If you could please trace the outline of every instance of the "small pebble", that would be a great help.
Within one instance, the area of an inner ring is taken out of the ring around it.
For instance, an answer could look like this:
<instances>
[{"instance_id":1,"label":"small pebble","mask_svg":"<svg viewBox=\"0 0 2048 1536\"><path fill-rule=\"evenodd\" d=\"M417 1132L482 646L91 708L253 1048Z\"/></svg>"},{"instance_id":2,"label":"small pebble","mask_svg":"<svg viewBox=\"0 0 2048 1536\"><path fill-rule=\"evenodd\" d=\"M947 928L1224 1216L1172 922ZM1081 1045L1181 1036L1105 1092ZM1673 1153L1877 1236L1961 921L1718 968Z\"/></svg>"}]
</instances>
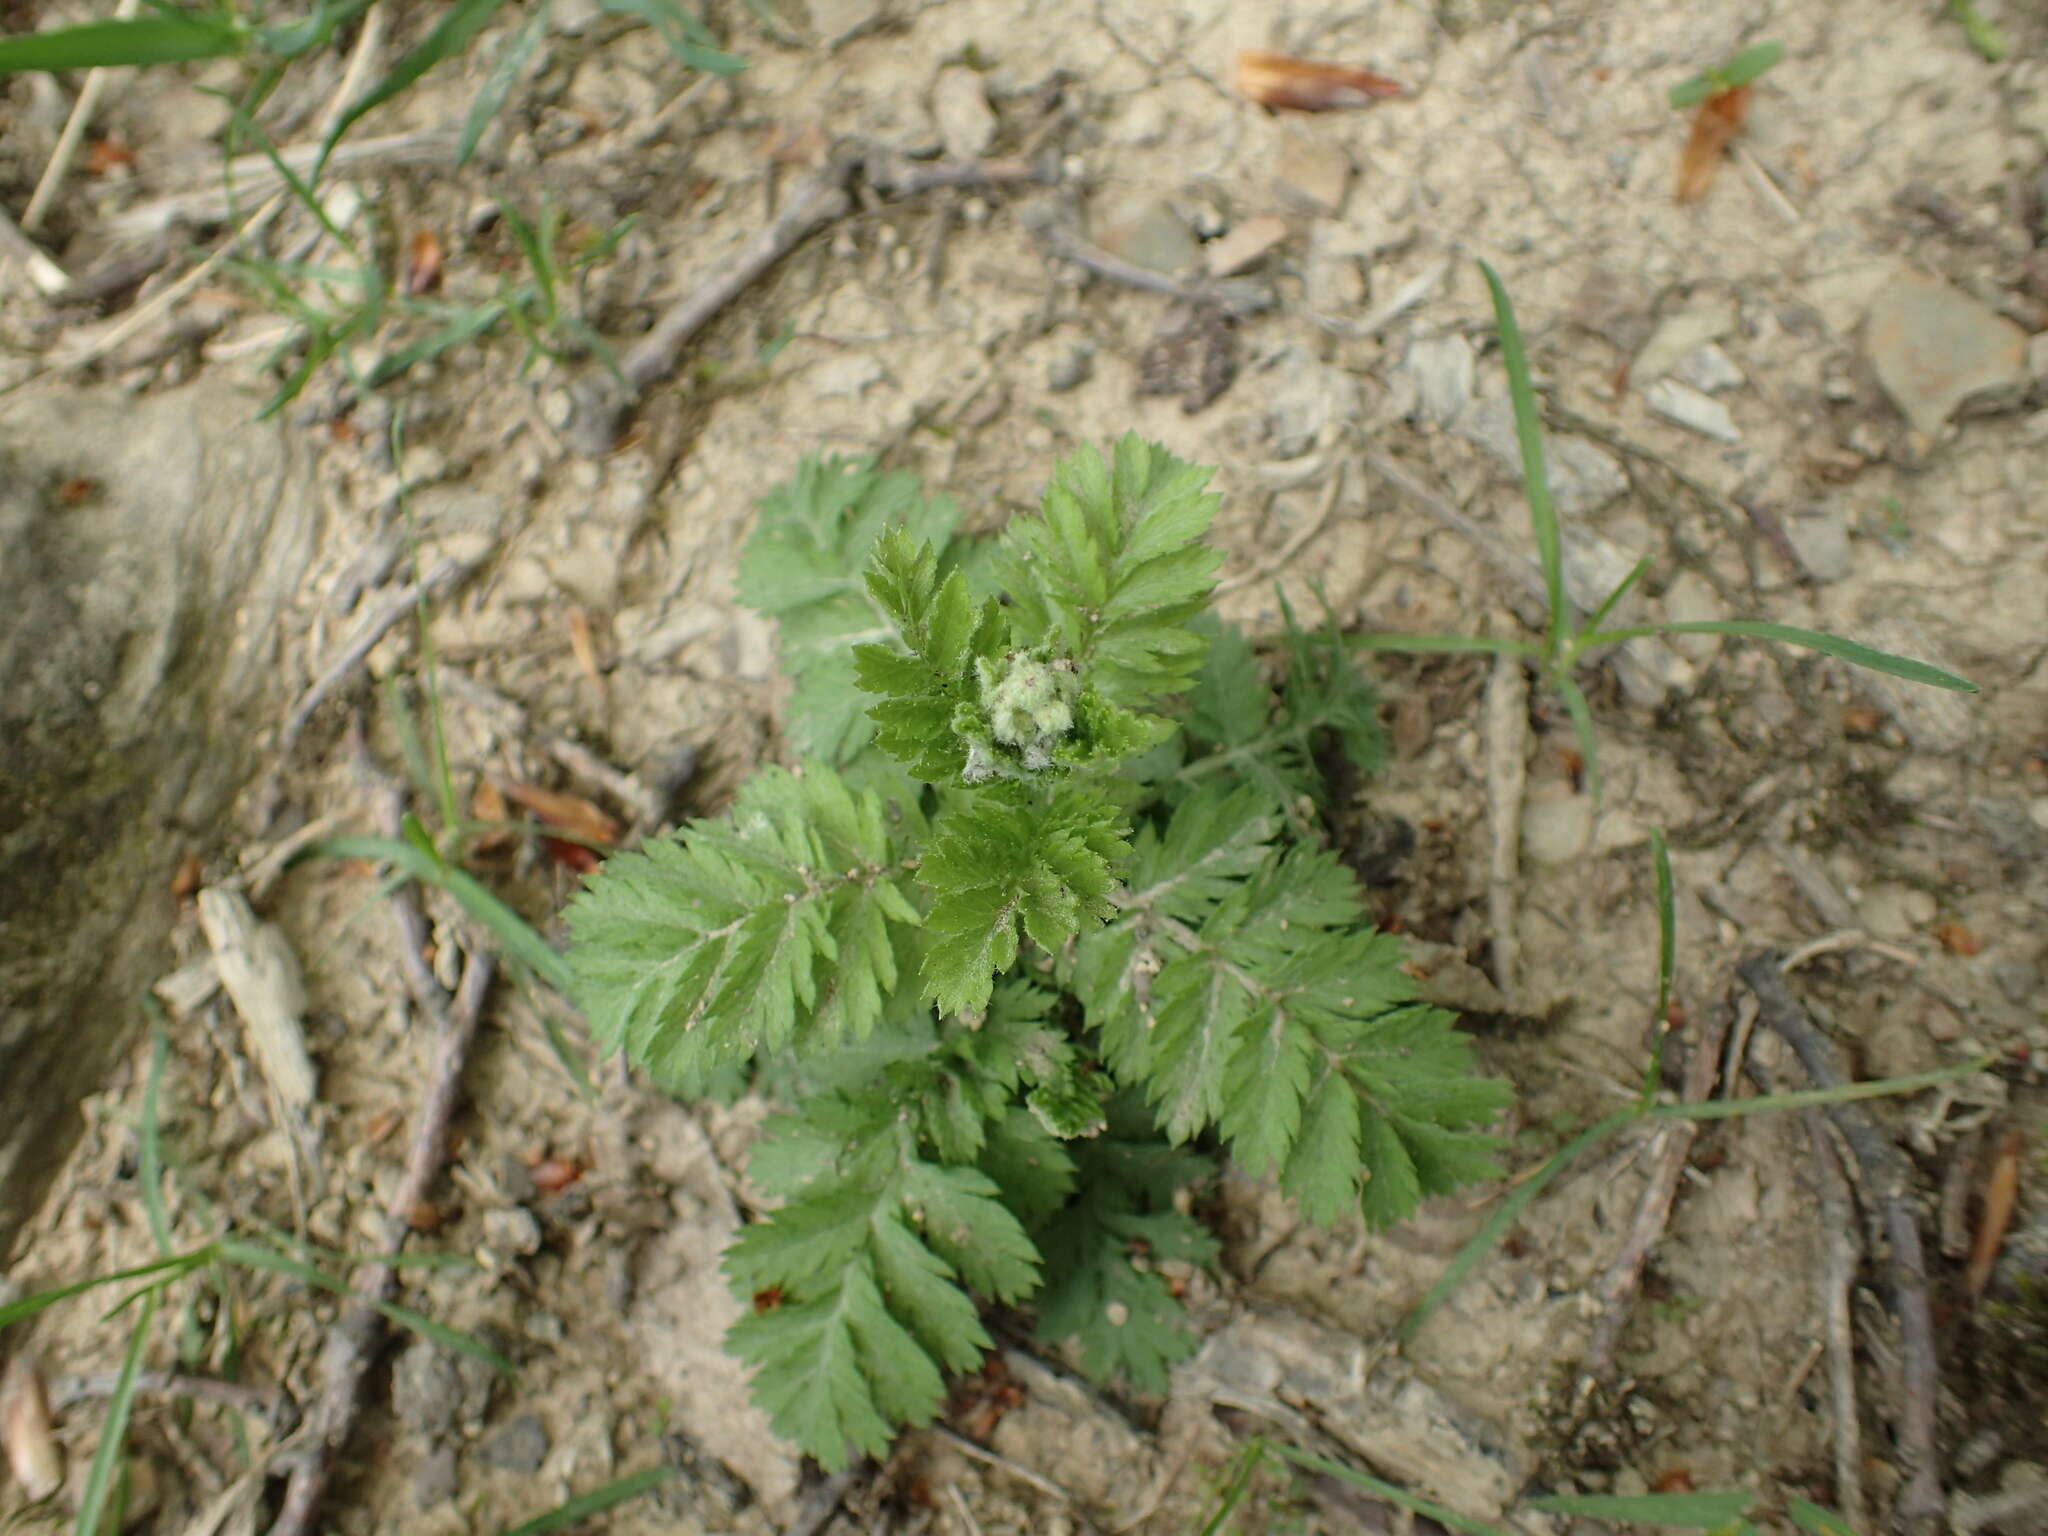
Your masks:
<instances>
[{"instance_id":1,"label":"small pebble","mask_svg":"<svg viewBox=\"0 0 2048 1536\"><path fill-rule=\"evenodd\" d=\"M519 1205L486 1212L482 1220L485 1245L500 1254L524 1257L537 1253L542 1245L543 1237L539 1223L532 1212Z\"/></svg>"},{"instance_id":2,"label":"small pebble","mask_svg":"<svg viewBox=\"0 0 2048 1536\"><path fill-rule=\"evenodd\" d=\"M430 1450L415 1472L413 1483L417 1507L424 1513L453 1498L458 1490L457 1461L453 1448L444 1446Z\"/></svg>"},{"instance_id":3,"label":"small pebble","mask_svg":"<svg viewBox=\"0 0 2048 1536\"><path fill-rule=\"evenodd\" d=\"M515 1417L483 1443L476 1455L487 1466L515 1473L530 1474L540 1469L550 1447L550 1440L540 1416L528 1413Z\"/></svg>"},{"instance_id":4,"label":"small pebble","mask_svg":"<svg viewBox=\"0 0 2048 1536\"><path fill-rule=\"evenodd\" d=\"M1054 393L1064 393L1077 388L1091 378L1094 371L1095 347L1088 343L1078 343L1053 361L1048 373L1047 388Z\"/></svg>"}]
</instances>

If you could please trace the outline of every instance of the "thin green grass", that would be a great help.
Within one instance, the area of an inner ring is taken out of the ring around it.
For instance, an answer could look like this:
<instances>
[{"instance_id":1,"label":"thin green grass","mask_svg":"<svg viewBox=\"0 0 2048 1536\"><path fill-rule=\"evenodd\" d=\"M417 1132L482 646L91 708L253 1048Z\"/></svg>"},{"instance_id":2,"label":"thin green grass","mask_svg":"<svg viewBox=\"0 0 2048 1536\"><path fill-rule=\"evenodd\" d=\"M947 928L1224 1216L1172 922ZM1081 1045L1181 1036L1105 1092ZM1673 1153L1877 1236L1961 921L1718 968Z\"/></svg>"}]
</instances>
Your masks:
<instances>
[{"instance_id":1,"label":"thin green grass","mask_svg":"<svg viewBox=\"0 0 2048 1536\"><path fill-rule=\"evenodd\" d=\"M506 1532L504 1536L547 1536L551 1533L570 1530L594 1516L635 1498L672 1479L677 1475L674 1467L658 1466L622 1478L576 1497Z\"/></svg>"},{"instance_id":2,"label":"thin green grass","mask_svg":"<svg viewBox=\"0 0 2048 1536\"><path fill-rule=\"evenodd\" d=\"M1672 87L1666 99L1673 110L1682 110L1699 105L1711 97L1755 82L1782 60L1785 50L1781 43L1773 41L1754 45L1738 53L1719 66L1705 70Z\"/></svg>"},{"instance_id":3,"label":"thin green grass","mask_svg":"<svg viewBox=\"0 0 2048 1536\"><path fill-rule=\"evenodd\" d=\"M111 1500L117 1498L125 1505L125 1495L117 1495L126 1482L125 1443L144 1353L161 1294L157 1286L144 1290L141 1308L132 1327L128 1348L111 1396L95 1454L87 1474L74 1527L77 1536L100 1536L107 1526ZM120 1516L116 1514L113 1523L118 1531Z\"/></svg>"},{"instance_id":4,"label":"thin green grass","mask_svg":"<svg viewBox=\"0 0 2048 1536\"><path fill-rule=\"evenodd\" d=\"M1647 558L1638 562L1594 609L1590 619L1581 627L1566 589L1561 534L1548 482L1539 405L1521 329L1510 296L1494 269L1482 260L1479 264L1491 296L1506 375L1532 532L1546 595L1546 629L1540 642L1517 636L1414 635L1374 634L1346 637L1358 649L1423 653L1509 654L1527 657L1564 704L1586 769L1589 791L1598 805L1603 790L1598 738L1590 704L1575 674L1592 651L1638 638L1691 635L1754 639L1811 650L1862 668L1923 685L1967 693L1978 693L1977 685L1941 668L1830 634L1764 621L1735 619L1660 623L1609 629L1602 627L1626 594L1639 584L1650 568ZM1741 84L1752 80L1775 63L1783 48L1771 43L1745 51L1712 76Z\"/></svg>"}]
</instances>

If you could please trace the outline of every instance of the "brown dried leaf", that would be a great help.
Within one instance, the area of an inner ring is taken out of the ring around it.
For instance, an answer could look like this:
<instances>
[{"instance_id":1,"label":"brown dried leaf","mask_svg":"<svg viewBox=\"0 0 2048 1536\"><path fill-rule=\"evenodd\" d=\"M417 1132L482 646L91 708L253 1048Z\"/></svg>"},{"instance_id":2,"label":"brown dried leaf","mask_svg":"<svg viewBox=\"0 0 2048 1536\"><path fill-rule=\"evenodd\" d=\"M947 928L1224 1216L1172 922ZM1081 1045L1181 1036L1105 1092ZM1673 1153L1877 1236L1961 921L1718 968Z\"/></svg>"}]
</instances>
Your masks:
<instances>
[{"instance_id":1,"label":"brown dried leaf","mask_svg":"<svg viewBox=\"0 0 2048 1536\"><path fill-rule=\"evenodd\" d=\"M83 168L87 175L97 177L104 176L116 169L134 165L134 155L129 149L118 141L110 138L101 138L92 142L87 151Z\"/></svg>"},{"instance_id":2,"label":"brown dried leaf","mask_svg":"<svg viewBox=\"0 0 2048 1536\"><path fill-rule=\"evenodd\" d=\"M1402 96L1405 90L1399 83L1362 69L1260 51L1244 51L1238 55L1236 83L1242 96L1270 109L1313 112L1366 106L1376 100Z\"/></svg>"},{"instance_id":3,"label":"brown dried leaf","mask_svg":"<svg viewBox=\"0 0 2048 1536\"><path fill-rule=\"evenodd\" d=\"M201 885L203 872L201 862L197 854L188 852L180 861L174 870L170 884L170 893L175 900L181 901L193 895Z\"/></svg>"},{"instance_id":4,"label":"brown dried leaf","mask_svg":"<svg viewBox=\"0 0 2048 1536\"><path fill-rule=\"evenodd\" d=\"M583 797L516 781L498 781L498 788L505 798L532 813L547 826L605 846L615 845L623 834L620 824L604 811Z\"/></svg>"},{"instance_id":5,"label":"brown dried leaf","mask_svg":"<svg viewBox=\"0 0 2048 1536\"><path fill-rule=\"evenodd\" d=\"M1989 1284L1995 1264L2016 1207L2022 1139L2017 1131L2003 1137L1992 1159L1985 1186L1979 1224L1966 1274L1965 1293L1972 1307L1981 1300Z\"/></svg>"},{"instance_id":6,"label":"brown dried leaf","mask_svg":"<svg viewBox=\"0 0 2048 1536\"><path fill-rule=\"evenodd\" d=\"M590 623L584 611L580 607L570 609L566 619L572 652L580 667L595 687L602 691L605 681Z\"/></svg>"},{"instance_id":7,"label":"brown dried leaf","mask_svg":"<svg viewBox=\"0 0 2048 1536\"><path fill-rule=\"evenodd\" d=\"M493 857L502 854L515 845L517 835L501 825L511 820L511 811L504 795L495 783L485 780L479 783L473 794L469 809L472 820L498 828L479 837L470 850L475 856Z\"/></svg>"},{"instance_id":8,"label":"brown dried leaf","mask_svg":"<svg viewBox=\"0 0 2048 1536\"><path fill-rule=\"evenodd\" d=\"M1949 953L1963 957L1973 957L1982 951L1982 940L1963 924L1951 921L1938 924L1934 931L1936 938Z\"/></svg>"},{"instance_id":9,"label":"brown dried leaf","mask_svg":"<svg viewBox=\"0 0 2048 1536\"><path fill-rule=\"evenodd\" d=\"M416 297L434 292L440 287L444 269L444 247L434 231L422 229L414 234L410 247L407 278L407 293Z\"/></svg>"},{"instance_id":10,"label":"brown dried leaf","mask_svg":"<svg viewBox=\"0 0 2048 1536\"><path fill-rule=\"evenodd\" d=\"M1745 84L1709 97L1698 109L1681 160L1677 194L1679 203L1697 202L1709 190L1726 146L1743 125L1754 88Z\"/></svg>"},{"instance_id":11,"label":"brown dried leaf","mask_svg":"<svg viewBox=\"0 0 2048 1536\"><path fill-rule=\"evenodd\" d=\"M0 1435L12 1473L32 1503L39 1503L55 1494L64 1482L64 1457L54 1436L48 1399L40 1367L32 1356L20 1352L10 1360L0 1380Z\"/></svg>"}]
</instances>

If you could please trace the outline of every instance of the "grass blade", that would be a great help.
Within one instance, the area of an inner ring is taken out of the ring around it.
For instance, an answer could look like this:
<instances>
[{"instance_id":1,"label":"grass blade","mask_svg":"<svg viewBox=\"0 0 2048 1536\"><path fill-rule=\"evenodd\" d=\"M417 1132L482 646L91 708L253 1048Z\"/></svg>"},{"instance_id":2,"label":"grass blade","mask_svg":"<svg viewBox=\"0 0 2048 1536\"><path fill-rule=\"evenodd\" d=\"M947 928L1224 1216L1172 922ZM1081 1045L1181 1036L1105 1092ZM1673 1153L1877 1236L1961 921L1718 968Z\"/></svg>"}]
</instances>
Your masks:
<instances>
[{"instance_id":1,"label":"grass blade","mask_svg":"<svg viewBox=\"0 0 2048 1536\"><path fill-rule=\"evenodd\" d=\"M1516 637L1441 635L1366 634L1342 636L1345 644L1366 650L1419 653L1511 654L1540 657L1544 649L1534 642Z\"/></svg>"},{"instance_id":2,"label":"grass blade","mask_svg":"<svg viewBox=\"0 0 2048 1536\"><path fill-rule=\"evenodd\" d=\"M1262 1436L1255 1436L1245 1444L1231 1479L1221 1496L1219 1507L1202 1529L1198 1536L1221 1536L1227 1531L1229 1522L1248 1493L1251 1482L1263 1460L1267 1443Z\"/></svg>"},{"instance_id":3,"label":"grass blade","mask_svg":"<svg viewBox=\"0 0 2048 1536\"><path fill-rule=\"evenodd\" d=\"M87 1476L74 1529L78 1536L101 1536L109 1498L124 1467L123 1450L148 1332L161 1298L159 1287L151 1287L145 1294L142 1308L133 1326L129 1346L112 1393L97 1448Z\"/></svg>"},{"instance_id":4,"label":"grass blade","mask_svg":"<svg viewBox=\"0 0 2048 1536\"><path fill-rule=\"evenodd\" d=\"M1523 339L1510 298L1494 269L1482 260L1480 266L1492 298L1506 372L1525 489L1537 551L1546 586L1551 655L1560 655L1573 632L1572 614L1564 589L1560 532L1548 482L1541 423Z\"/></svg>"},{"instance_id":5,"label":"grass blade","mask_svg":"<svg viewBox=\"0 0 2048 1536\"><path fill-rule=\"evenodd\" d=\"M485 130L498 115L546 29L551 5L542 0L527 23L503 46L466 116L458 145L455 164L459 168L466 164Z\"/></svg>"},{"instance_id":6,"label":"grass blade","mask_svg":"<svg viewBox=\"0 0 2048 1536\"><path fill-rule=\"evenodd\" d=\"M426 38L398 60L379 82L347 108L333 126L323 144L311 179L317 182L336 143L365 114L406 91L437 64L462 53L502 7L506 0L456 0Z\"/></svg>"},{"instance_id":7,"label":"grass blade","mask_svg":"<svg viewBox=\"0 0 2048 1536\"><path fill-rule=\"evenodd\" d=\"M541 1536L572 1528L587 1519L643 1494L677 1475L677 1468L657 1466L620 1479L572 1498L554 1509L523 1523L507 1532L505 1536Z\"/></svg>"},{"instance_id":8,"label":"grass blade","mask_svg":"<svg viewBox=\"0 0 2048 1536\"><path fill-rule=\"evenodd\" d=\"M1560 673L1556 679L1556 686L1566 706L1585 767L1587 788L1597 812L1601 800L1603 782L1598 760L1598 745L1589 704L1581 688L1569 674Z\"/></svg>"},{"instance_id":9,"label":"grass blade","mask_svg":"<svg viewBox=\"0 0 2048 1536\"><path fill-rule=\"evenodd\" d=\"M1785 49L1783 43L1770 41L1754 45L1739 52L1721 66L1719 72L1724 89L1751 84L1777 65L1784 58Z\"/></svg>"},{"instance_id":10,"label":"grass blade","mask_svg":"<svg viewBox=\"0 0 2048 1536\"><path fill-rule=\"evenodd\" d=\"M1796 1526L1814 1536L1857 1536L1856 1532L1844 1517L1832 1510L1797 1498L1792 1498L1787 1503L1786 1514Z\"/></svg>"},{"instance_id":11,"label":"grass blade","mask_svg":"<svg viewBox=\"0 0 2048 1536\"><path fill-rule=\"evenodd\" d=\"M503 319L503 303L493 298L482 302L425 336L379 359L365 374L365 388L375 389L391 382L422 362L428 361L493 329Z\"/></svg>"},{"instance_id":12,"label":"grass blade","mask_svg":"<svg viewBox=\"0 0 2048 1536\"><path fill-rule=\"evenodd\" d=\"M363 1295L340 1279L282 1253L243 1240L230 1238L219 1243L220 1258L244 1267L287 1276L308 1285L363 1302L390 1321L423 1336L442 1347L480 1361L509 1378L517 1374L509 1361L474 1337L404 1306Z\"/></svg>"},{"instance_id":13,"label":"grass blade","mask_svg":"<svg viewBox=\"0 0 2048 1536\"><path fill-rule=\"evenodd\" d=\"M1505 1233L1526 1207L1588 1148L1638 1118L1641 1112L1634 1109L1615 1113L1587 1128L1550 1158L1539 1171L1510 1192L1476 1234L1460 1249L1440 1278L1400 1326L1397 1336L1404 1341L1412 1338L1429 1315L1447 1300L1481 1259L1501 1240Z\"/></svg>"},{"instance_id":14,"label":"grass blade","mask_svg":"<svg viewBox=\"0 0 2048 1536\"><path fill-rule=\"evenodd\" d=\"M675 56L684 66L730 76L747 68L744 59L718 50L715 39L698 19L682 9L674 0L600 0L601 8L610 13L640 17L659 34Z\"/></svg>"},{"instance_id":15,"label":"grass blade","mask_svg":"<svg viewBox=\"0 0 2048 1536\"><path fill-rule=\"evenodd\" d=\"M0 39L0 74L29 71L61 71L103 67L141 66L194 61L240 54L245 48L245 34L228 22L209 16L169 14L94 23Z\"/></svg>"},{"instance_id":16,"label":"grass blade","mask_svg":"<svg viewBox=\"0 0 2048 1536\"><path fill-rule=\"evenodd\" d=\"M324 840L308 848L303 856L388 863L412 878L446 891L501 945L507 955L521 963L564 996L570 995L572 980L568 963L526 921L465 871L440 864L422 850L397 840L362 835Z\"/></svg>"},{"instance_id":17,"label":"grass blade","mask_svg":"<svg viewBox=\"0 0 2048 1536\"><path fill-rule=\"evenodd\" d=\"M1986 1071L1997 1061L1996 1055L1985 1055L1966 1063L1907 1076L1767 1095L1752 1099L1660 1104L1641 1112L1645 1118L1696 1120L1735 1118L1751 1114L1788 1111L1912 1093Z\"/></svg>"},{"instance_id":18,"label":"grass blade","mask_svg":"<svg viewBox=\"0 0 2048 1536\"><path fill-rule=\"evenodd\" d=\"M1500 1527L1460 1515L1398 1486L1360 1472L1329 1459L1276 1441L1267 1441L1267 1448L1274 1454L1305 1469L1342 1481L1407 1510L1434 1520L1448 1529L1470 1536L1508 1536Z\"/></svg>"},{"instance_id":19,"label":"grass blade","mask_svg":"<svg viewBox=\"0 0 2048 1536\"><path fill-rule=\"evenodd\" d=\"M1539 1510L1619 1522L1711 1528L1742 1518L1758 1502L1755 1492L1739 1491L1660 1494L1550 1496L1530 1500L1530 1506Z\"/></svg>"},{"instance_id":20,"label":"grass blade","mask_svg":"<svg viewBox=\"0 0 2048 1536\"><path fill-rule=\"evenodd\" d=\"M1766 640L1815 651L1876 672L1943 689L1974 694L1982 691L1976 684L1930 664L1889 653L1835 635L1763 621L1745 620L1704 620L1647 625L1583 635L1578 643L1582 650L1635 638L1675 634L1709 634Z\"/></svg>"},{"instance_id":21,"label":"grass blade","mask_svg":"<svg viewBox=\"0 0 2048 1536\"><path fill-rule=\"evenodd\" d=\"M1645 555L1617 585L1588 620L1585 627L1589 630L1597 630L1624 596L1650 569L1653 559Z\"/></svg>"},{"instance_id":22,"label":"grass blade","mask_svg":"<svg viewBox=\"0 0 2048 1536\"><path fill-rule=\"evenodd\" d=\"M145 1006L152 1019L152 1049L138 1134L137 1177L148 1222L160 1257L166 1259L174 1258L170 1226L162 1188L163 1174L160 1133L160 1092L169 1046L162 1010L153 997L145 996Z\"/></svg>"},{"instance_id":23,"label":"grass blade","mask_svg":"<svg viewBox=\"0 0 2048 1536\"><path fill-rule=\"evenodd\" d=\"M1659 969L1657 1003L1652 1022L1653 1048L1646 1073L1641 1102L1646 1109L1653 1103L1661 1076L1663 1055L1668 1033L1669 1008L1675 965L1675 913L1674 888L1667 844L1661 829L1651 828L1650 843L1655 875L1656 905L1659 929Z\"/></svg>"},{"instance_id":24,"label":"grass blade","mask_svg":"<svg viewBox=\"0 0 2048 1536\"><path fill-rule=\"evenodd\" d=\"M1984 60L1993 63L2003 61L2010 49L2001 31L1978 11L1972 0L1950 0L1950 12L1962 28L1968 40Z\"/></svg>"},{"instance_id":25,"label":"grass blade","mask_svg":"<svg viewBox=\"0 0 2048 1536\"><path fill-rule=\"evenodd\" d=\"M144 1277L159 1276L168 1281L210 1262L218 1253L214 1244L203 1249L35 1293L0 1307L0 1328L35 1315L64 1300L106 1286Z\"/></svg>"}]
</instances>

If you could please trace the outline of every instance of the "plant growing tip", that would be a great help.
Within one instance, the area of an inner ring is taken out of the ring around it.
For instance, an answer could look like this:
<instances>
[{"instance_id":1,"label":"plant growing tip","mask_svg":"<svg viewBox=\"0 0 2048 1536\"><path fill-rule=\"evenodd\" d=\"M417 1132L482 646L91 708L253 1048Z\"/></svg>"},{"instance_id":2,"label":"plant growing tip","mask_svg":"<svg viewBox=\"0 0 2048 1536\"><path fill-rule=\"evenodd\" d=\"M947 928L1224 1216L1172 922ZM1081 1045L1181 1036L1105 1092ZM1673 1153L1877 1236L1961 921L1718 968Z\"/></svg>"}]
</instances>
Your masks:
<instances>
[{"instance_id":1,"label":"plant growing tip","mask_svg":"<svg viewBox=\"0 0 2048 1536\"><path fill-rule=\"evenodd\" d=\"M1682 110L1702 104L1713 96L1752 84L1782 60L1785 50L1783 44L1773 41L1747 47L1718 66L1704 70L1670 89L1667 99L1672 110Z\"/></svg>"}]
</instances>

